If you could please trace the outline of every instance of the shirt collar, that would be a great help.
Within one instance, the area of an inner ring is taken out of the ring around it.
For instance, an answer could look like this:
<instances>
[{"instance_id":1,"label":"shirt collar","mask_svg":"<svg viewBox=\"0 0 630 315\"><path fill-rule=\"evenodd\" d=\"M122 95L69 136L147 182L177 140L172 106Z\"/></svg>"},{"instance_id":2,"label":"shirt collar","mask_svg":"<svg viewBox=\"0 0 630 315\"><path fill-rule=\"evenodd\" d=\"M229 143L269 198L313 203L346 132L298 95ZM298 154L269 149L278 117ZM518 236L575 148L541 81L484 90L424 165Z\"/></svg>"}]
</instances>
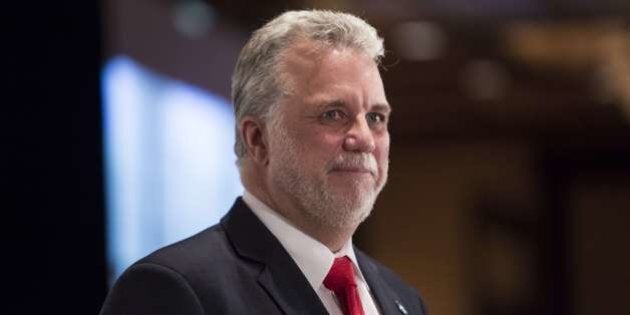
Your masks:
<instances>
[{"instance_id":1,"label":"shirt collar","mask_svg":"<svg viewBox=\"0 0 630 315\"><path fill-rule=\"evenodd\" d=\"M339 257L348 256L353 263L355 274L360 281L365 281L358 265L351 238L337 253L331 252L328 247L300 230L277 212L273 210L245 189L243 196L244 202L249 206L254 213L279 241L295 262L307 279L312 288L317 291L323 284L325 278L333 264L335 258Z\"/></svg>"}]
</instances>

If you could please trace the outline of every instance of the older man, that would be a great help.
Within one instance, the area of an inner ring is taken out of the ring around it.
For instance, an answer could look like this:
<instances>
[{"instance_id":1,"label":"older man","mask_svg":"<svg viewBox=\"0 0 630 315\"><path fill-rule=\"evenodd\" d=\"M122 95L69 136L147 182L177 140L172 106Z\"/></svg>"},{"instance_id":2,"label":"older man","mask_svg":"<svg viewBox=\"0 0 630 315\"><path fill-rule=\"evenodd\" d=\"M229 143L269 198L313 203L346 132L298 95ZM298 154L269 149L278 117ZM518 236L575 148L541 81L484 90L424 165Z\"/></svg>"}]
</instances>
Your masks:
<instances>
[{"instance_id":1,"label":"older man","mask_svg":"<svg viewBox=\"0 0 630 315\"><path fill-rule=\"evenodd\" d=\"M368 216L379 193L387 180L389 143L388 120L391 109L387 101L377 65L383 54L383 45L374 28L353 15L324 11L294 11L282 14L255 32L241 52L233 78L233 97L237 119L236 155L245 192L219 224L183 241L159 250L131 266L120 278L110 293L102 309L103 314L425 314L423 303L415 290L407 286L390 271L353 247L352 236L360 223Z\"/></svg>"}]
</instances>

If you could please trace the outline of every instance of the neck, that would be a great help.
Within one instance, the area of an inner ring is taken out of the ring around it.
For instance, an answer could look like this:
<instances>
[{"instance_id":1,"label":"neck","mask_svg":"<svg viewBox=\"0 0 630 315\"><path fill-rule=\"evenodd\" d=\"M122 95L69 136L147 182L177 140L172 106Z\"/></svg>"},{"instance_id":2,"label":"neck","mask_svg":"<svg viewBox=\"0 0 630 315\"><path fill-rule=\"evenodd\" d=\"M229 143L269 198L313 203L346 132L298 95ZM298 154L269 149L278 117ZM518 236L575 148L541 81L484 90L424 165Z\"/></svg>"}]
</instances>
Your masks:
<instances>
[{"instance_id":1,"label":"neck","mask_svg":"<svg viewBox=\"0 0 630 315\"><path fill-rule=\"evenodd\" d=\"M328 247L333 253L335 253L342 249L347 242L349 242L357 227L333 227L314 223L315 218L304 217L303 215L299 215L299 212L295 211L293 216L291 213L282 213L281 210L275 210L289 220L292 223L303 232L317 240Z\"/></svg>"},{"instance_id":2,"label":"neck","mask_svg":"<svg viewBox=\"0 0 630 315\"><path fill-rule=\"evenodd\" d=\"M283 217L297 228L326 246L334 253L342 249L345 244L350 240L357 227L353 226L343 227L329 226L319 222L317 219L305 215L306 212L300 209L295 202L286 197L272 197L272 194L261 188L265 186L255 181L243 178L242 182L248 192L265 204L271 209ZM279 194L274 194L274 196L281 195Z\"/></svg>"}]
</instances>

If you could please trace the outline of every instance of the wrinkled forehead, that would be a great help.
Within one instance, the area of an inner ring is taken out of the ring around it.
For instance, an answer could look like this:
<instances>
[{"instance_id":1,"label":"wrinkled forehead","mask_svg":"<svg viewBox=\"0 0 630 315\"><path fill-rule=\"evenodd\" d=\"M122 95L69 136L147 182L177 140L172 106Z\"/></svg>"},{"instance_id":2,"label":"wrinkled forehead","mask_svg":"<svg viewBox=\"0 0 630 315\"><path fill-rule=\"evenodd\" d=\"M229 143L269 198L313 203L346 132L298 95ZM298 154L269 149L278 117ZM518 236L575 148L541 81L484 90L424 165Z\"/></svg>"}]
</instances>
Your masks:
<instances>
[{"instance_id":1,"label":"wrinkled forehead","mask_svg":"<svg viewBox=\"0 0 630 315\"><path fill-rule=\"evenodd\" d=\"M309 39L300 39L293 42L280 54L278 63L277 74L284 95L293 92L299 82L307 82L321 70L323 69L323 65L324 59L337 55L348 53L364 54L365 57L369 57L366 53L357 48L340 45L334 45L324 41L313 40ZM376 61L373 61L365 66L377 67Z\"/></svg>"}]
</instances>

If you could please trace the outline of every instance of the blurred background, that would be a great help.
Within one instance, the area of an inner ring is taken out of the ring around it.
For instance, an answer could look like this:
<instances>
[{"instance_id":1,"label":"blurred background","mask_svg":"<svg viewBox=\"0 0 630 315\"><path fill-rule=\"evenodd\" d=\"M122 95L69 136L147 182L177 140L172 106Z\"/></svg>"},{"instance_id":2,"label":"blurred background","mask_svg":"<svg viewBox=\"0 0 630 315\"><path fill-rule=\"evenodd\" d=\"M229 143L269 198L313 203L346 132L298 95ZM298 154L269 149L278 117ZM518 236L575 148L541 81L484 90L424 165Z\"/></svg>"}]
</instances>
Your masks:
<instances>
[{"instance_id":1,"label":"blurred background","mask_svg":"<svg viewBox=\"0 0 630 315\"><path fill-rule=\"evenodd\" d=\"M284 10L306 8L335 9L353 13L367 19L385 39L387 54L381 71L389 101L393 105L390 179L370 219L360 229L354 242L390 267L421 292L432 315L495 315L540 314L560 315L629 314L630 308L625 299L630 291L630 6L630 2L619 0L440 0L290 0L278 1L146 0L71 1L37 4L11 4L3 13L9 23L3 66L8 81L4 136L10 141L3 169L9 207L3 259L11 299L0 308L2 314L39 314L57 310L66 314L97 313L111 283L132 262L159 247L185 237L217 222L241 191L233 156L234 121L230 99L230 77L238 52L252 31Z\"/></svg>"}]
</instances>

